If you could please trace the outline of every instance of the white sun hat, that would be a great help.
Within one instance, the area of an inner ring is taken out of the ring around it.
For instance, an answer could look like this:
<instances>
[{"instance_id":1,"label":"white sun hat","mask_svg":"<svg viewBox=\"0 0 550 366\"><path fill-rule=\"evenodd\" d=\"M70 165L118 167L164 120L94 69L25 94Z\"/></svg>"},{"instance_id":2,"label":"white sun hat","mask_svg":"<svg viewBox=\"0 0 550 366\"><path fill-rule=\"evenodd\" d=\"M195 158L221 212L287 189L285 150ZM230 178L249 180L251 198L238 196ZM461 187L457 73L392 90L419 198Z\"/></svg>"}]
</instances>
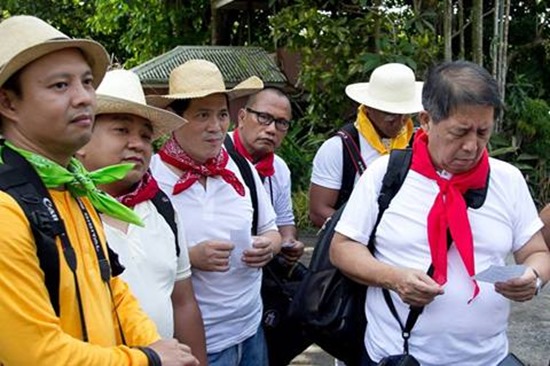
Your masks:
<instances>
[{"instance_id":1,"label":"white sun hat","mask_svg":"<svg viewBox=\"0 0 550 366\"><path fill-rule=\"evenodd\" d=\"M169 80L169 91L167 95L148 95L147 100L149 104L162 108L166 107L174 101L181 99L193 99L205 97L212 94L223 93L228 95L229 99L234 99L243 96L251 94L262 89L264 85L261 79L255 76L251 76L231 89L226 89L222 74L219 69L214 63L204 60L190 60L172 70Z\"/></svg>"},{"instance_id":2,"label":"white sun hat","mask_svg":"<svg viewBox=\"0 0 550 366\"><path fill-rule=\"evenodd\" d=\"M97 108L96 115L105 114L127 114L136 115L150 121L153 126L153 140L174 130L188 121L172 113L162 109L147 105L145 96L138 76L131 71L121 69L108 71L96 92L97 98Z\"/></svg>"},{"instance_id":3,"label":"white sun hat","mask_svg":"<svg viewBox=\"0 0 550 366\"><path fill-rule=\"evenodd\" d=\"M386 112L396 114L405 114L416 113L423 110L422 101L422 92L423 82L417 82L413 71L408 67L402 64L396 63L388 63L377 68L373 71L368 82L358 83L348 85L345 90L347 96L357 102L366 106Z\"/></svg>"},{"instance_id":4,"label":"white sun hat","mask_svg":"<svg viewBox=\"0 0 550 366\"><path fill-rule=\"evenodd\" d=\"M42 20L33 16L17 15L6 19L0 23L0 87L13 75L30 63L47 54L64 49L71 48L80 49L90 66L94 77L93 84L97 88L103 77L109 64L109 58L105 49L97 42L85 39L73 39L58 30Z\"/></svg>"}]
</instances>

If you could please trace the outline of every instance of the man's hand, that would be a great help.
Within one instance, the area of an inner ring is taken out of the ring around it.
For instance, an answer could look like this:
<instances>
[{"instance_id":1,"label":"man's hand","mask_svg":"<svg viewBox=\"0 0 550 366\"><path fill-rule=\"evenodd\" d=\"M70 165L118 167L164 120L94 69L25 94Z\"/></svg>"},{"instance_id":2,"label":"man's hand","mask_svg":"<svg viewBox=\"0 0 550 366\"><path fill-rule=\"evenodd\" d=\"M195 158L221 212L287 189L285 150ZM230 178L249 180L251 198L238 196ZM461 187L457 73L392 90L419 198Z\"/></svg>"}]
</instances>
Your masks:
<instances>
[{"instance_id":1,"label":"man's hand","mask_svg":"<svg viewBox=\"0 0 550 366\"><path fill-rule=\"evenodd\" d=\"M404 269L400 269L401 274L399 282L394 286L393 290L397 292L403 302L413 306L424 306L432 302L435 297L444 293L443 287L438 284L429 276L425 273L419 270L402 268Z\"/></svg>"},{"instance_id":2,"label":"man's hand","mask_svg":"<svg viewBox=\"0 0 550 366\"><path fill-rule=\"evenodd\" d=\"M281 254L284 258L287 263L291 265L295 263L303 254L305 246L301 241L294 239L289 239L282 244L281 250Z\"/></svg>"},{"instance_id":3,"label":"man's hand","mask_svg":"<svg viewBox=\"0 0 550 366\"><path fill-rule=\"evenodd\" d=\"M250 267L260 268L266 265L274 256L274 250L271 244L271 240L263 236L253 236L253 243L251 249L247 249L243 251L243 262Z\"/></svg>"},{"instance_id":4,"label":"man's hand","mask_svg":"<svg viewBox=\"0 0 550 366\"><path fill-rule=\"evenodd\" d=\"M224 272L229 270L229 266L231 253L234 248L233 244L227 241L219 240L206 240L194 246L189 249L189 255L192 266L203 271L213 271Z\"/></svg>"},{"instance_id":5,"label":"man's hand","mask_svg":"<svg viewBox=\"0 0 550 366\"><path fill-rule=\"evenodd\" d=\"M499 282L495 283L495 291L508 299L520 302L531 300L536 295L536 282L537 276L530 266L521 277L512 279L505 282Z\"/></svg>"},{"instance_id":6,"label":"man's hand","mask_svg":"<svg viewBox=\"0 0 550 366\"><path fill-rule=\"evenodd\" d=\"M191 350L187 345L180 343L175 339L163 339L149 345L148 347L155 351L160 358L163 366L199 366L199 361L192 355Z\"/></svg>"}]
</instances>

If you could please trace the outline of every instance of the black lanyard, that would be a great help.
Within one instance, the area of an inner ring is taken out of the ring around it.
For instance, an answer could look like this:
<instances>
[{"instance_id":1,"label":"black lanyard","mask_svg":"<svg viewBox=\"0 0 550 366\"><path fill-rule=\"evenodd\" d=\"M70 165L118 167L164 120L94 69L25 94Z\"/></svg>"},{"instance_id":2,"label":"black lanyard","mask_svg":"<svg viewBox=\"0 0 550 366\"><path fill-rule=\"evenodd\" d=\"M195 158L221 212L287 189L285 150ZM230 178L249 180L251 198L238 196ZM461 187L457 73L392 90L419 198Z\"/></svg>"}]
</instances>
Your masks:
<instances>
[{"instance_id":1,"label":"black lanyard","mask_svg":"<svg viewBox=\"0 0 550 366\"><path fill-rule=\"evenodd\" d=\"M62 220L49 192L46 189L47 196L44 200L53 223L54 235L59 236L64 257L66 262L72 273L77 297L79 312L82 329L82 335L85 342L89 340L83 306L82 296L77 276L77 260L75 251L69 240L64 222ZM106 258L101 246L101 242L97 231L93 223L90 215L81 200L77 196L76 200L85 220L86 224L98 261L99 270L102 281L107 284L111 276L109 263Z\"/></svg>"}]
</instances>

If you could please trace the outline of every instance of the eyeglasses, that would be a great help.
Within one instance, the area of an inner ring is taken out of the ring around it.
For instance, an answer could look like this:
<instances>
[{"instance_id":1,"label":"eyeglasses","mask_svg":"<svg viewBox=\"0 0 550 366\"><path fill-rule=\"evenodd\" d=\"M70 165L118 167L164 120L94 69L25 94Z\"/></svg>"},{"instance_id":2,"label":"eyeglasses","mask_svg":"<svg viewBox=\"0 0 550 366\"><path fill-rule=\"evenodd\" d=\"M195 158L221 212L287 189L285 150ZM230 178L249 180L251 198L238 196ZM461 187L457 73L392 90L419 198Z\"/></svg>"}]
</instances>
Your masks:
<instances>
[{"instance_id":1,"label":"eyeglasses","mask_svg":"<svg viewBox=\"0 0 550 366\"><path fill-rule=\"evenodd\" d=\"M268 126L274 123L277 130L284 132L288 131L290 125L290 121L282 118L276 118L269 113L261 112L252 109L246 106L245 110L250 113L252 113L256 115L257 122L263 125Z\"/></svg>"},{"instance_id":2,"label":"eyeglasses","mask_svg":"<svg viewBox=\"0 0 550 366\"><path fill-rule=\"evenodd\" d=\"M389 122L387 123L394 121L395 119L402 118L405 116L407 119L408 115L402 114L391 113L379 110L377 110L383 117L384 122Z\"/></svg>"}]
</instances>

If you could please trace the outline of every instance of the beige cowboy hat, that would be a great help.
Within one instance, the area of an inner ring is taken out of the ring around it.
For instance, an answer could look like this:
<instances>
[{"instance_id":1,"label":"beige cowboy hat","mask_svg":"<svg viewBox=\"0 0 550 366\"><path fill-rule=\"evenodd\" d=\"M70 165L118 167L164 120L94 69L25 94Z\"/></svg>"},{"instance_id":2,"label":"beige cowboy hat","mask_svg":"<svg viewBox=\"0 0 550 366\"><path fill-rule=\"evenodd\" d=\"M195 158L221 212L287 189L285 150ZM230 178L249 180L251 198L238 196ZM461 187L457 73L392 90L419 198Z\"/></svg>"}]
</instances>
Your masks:
<instances>
[{"instance_id":1,"label":"beige cowboy hat","mask_svg":"<svg viewBox=\"0 0 550 366\"><path fill-rule=\"evenodd\" d=\"M146 97L149 104L156 106L160 108L165 108L174 101L180 99L193 99L205 97L212 94L221 93L227 94L230 99L234 99L243 96L251 94L262 89L263 85L262 80L255 76L250 77L237 85L232 89L226 89L222 74L219 69L214 63L204 60L190 60L172 70L169 80L169 95L149 95Z\"/></svg>"},{"instance_id":2,"label":"beige cowboy hat","mask_svg":"<svg viewBox=\"0 0 550 366\"><path fill-rule=\"evenodd\" d=\"M79 39L72 39L42 20L32 16L21 15L8 18L0 23L0 87L13 75L30 63L47 54L67 48L77 48L82 51L92 70L94 88L100 84L109 64L109 57L103 46L93 40Z\"/></svg>"},{"instance_id":3,"label":"beige cowboy hat","mask_svg":"<svg viewBox=\"0 0 550 366\"><path fill-rule=\"evenodd\" d=\"M423 82L416 82L414 72L408 67L402 64L396 63L388 63L377 68L373 71L368 82L351 84L346 87L345 91L348 97L363 105L386 112L396 114L407 114L419 112L423 110L422 101L422 92Z\"/></svg>"},{"instance_id":4,"label":"beige cowboy hat","mask_svg":"<svg viewBox=\"0 0 550 366\"><path fill-rule=\"evenodd\" d=\"M97 95L97 108L96 115L105 114L129 114L136 115L150 121L153 126L153 140L172 131L187 122L186 120L173 113L162 109L147 105L145 96L138 76L134 73L130 71L120 69L107 72L102 82L96 91Z\"/></svg>"}]
</instances>

